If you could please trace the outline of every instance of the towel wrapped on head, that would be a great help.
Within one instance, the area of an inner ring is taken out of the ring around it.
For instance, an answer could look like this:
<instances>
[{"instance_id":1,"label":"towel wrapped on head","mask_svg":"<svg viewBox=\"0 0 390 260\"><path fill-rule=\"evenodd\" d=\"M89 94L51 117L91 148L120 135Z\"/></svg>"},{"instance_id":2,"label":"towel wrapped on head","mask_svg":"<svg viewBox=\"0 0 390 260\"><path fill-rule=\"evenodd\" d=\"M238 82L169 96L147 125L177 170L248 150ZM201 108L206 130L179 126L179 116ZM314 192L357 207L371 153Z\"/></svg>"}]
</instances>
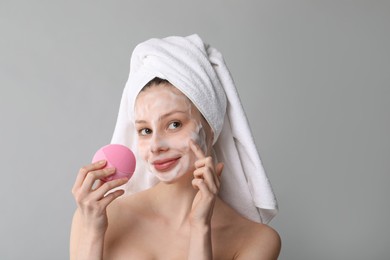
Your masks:
<instances>
[{"instance_id":1,"label":"towel wrapped on head","mask_svg":"<svg viewBox=\"0 0 390 260\"><path fill-rule=\"evenodd\" d=\"M137 153L136 143L137 139L134 123L134 106L137 95L148 82L156 77L167 80L189 98L208 122L214 133L213 146L215 160L225 163L221 181L220 197L242 215L256 222L268 223L277 214L277 202L259 157L247 119L231 76L220 52L214 48L204 43L197 34L186 37L173 36L162 39L151 39L140 44L134 49L131 59L129 77L122 96L117 122L111 142L123 144L127 146ZM133 193L152 187L158 182L157 178L149 172L143 163L137 163L136 171L126 186L126 192Z\"/></svg>"}]
</instances>

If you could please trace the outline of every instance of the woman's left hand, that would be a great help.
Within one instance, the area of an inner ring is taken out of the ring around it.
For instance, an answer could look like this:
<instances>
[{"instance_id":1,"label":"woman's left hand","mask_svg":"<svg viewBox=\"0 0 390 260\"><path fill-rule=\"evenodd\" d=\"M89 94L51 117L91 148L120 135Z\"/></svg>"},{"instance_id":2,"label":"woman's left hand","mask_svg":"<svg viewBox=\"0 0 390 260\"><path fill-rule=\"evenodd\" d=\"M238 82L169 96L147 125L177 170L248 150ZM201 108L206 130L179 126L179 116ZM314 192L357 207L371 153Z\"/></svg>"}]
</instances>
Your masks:
<instances>
[{"instance_id":1,"label":"woman's left hand","mask_svg":"<svg viewBox=\"0 0 390 260\"><path fill-rule=\"evenodd\" d=\"M214 206L220 187L220 178L223 168L223 163L214 164L212 156L206 156L198 144L191 140L190 143L190 147L194 153L198 160L195 163L194 179L192 180L192 184L194 188L199 190L196 195L193 202L191 211L190 216L190 222L192 226L197 225L210 225L212 215Z\"/></svg>"}]
</instances>

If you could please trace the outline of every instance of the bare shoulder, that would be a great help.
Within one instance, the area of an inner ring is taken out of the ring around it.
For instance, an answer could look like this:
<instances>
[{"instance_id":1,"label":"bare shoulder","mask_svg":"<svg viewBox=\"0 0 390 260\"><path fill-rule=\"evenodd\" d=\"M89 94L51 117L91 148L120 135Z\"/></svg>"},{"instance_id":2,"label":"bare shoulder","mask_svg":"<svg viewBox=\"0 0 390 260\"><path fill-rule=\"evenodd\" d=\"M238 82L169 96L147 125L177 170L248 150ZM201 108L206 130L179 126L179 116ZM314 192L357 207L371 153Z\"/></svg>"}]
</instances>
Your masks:
<instances>
[{"instance_id":1,"label":"bare shoulder","mask_svg":"<svg viewBox=\"0 0 390 260\"><path fill-rule=\"evenodd\" d=\"M145 212L147 203L143 192L138 193L130 195L125 195L116 199L107 207L108 227L106 234L106 243L109 244L110 242L127 235L131 235L131 231L139 224L142 218L146 214Z\"/></svg>"},{"instance_id":2,"label":"bare shoulder","mask_svg":"<svg viewBox=\"0 0 390 260\"><path fill-rule=\"evenodd\" d=\"M277 231L265 224L255 222L245 218L227 204L221 200L217 200L212 224L215 228L214 237L214 242L213 247L216 246L216 250L225 253L228 248L232 249L229 256L219 257L219 259L230 259L233 254L235 259L242 260L273 260L278 258L281 247L281 239Z\"/></svg>"},{"instance_id":3,"label":"bare shoulder","mask_svg":"<svg viewBox=\"0 0 390 260\"><path fill-rule=\"evenodd\" d=\"M271 227L265 224L256 223L249 221L244 225L245 235L245 242L241 248L240 248L236 259L244 259L248 260L253 259L260 260L258 259L270 260L277 259L279 255L281 247L281 239L277 231Z\"/></svg>"}]
</instances>

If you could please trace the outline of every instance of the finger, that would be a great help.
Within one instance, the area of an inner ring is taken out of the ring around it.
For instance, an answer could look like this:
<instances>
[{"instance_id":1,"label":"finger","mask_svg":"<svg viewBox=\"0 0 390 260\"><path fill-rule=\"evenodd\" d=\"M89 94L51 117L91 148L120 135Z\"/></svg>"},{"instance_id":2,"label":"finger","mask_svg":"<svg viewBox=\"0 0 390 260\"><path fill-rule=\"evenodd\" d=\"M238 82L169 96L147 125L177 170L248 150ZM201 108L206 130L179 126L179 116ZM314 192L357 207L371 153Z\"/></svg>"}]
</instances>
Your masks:
<instances>
[{"instance_id":1,"label":"finger","mask_svg":"<svg viewBox=\"0 0 390 260\"><path fill-rule=\"evenodd\" d=\"M80 169L73 187L73 189L80 188L84 181L86 176L87 176L88 172L99 169L103 168L106 164L106 160L102 160L95 163L90 164L85 166Z\"/></svg>"},{"instance_id":2,"label":"finger","mask_svg":"<svg viewBox=\"0 0 390 260\"><path fill-rule=\"evenodd\" d=\"M195 179L198 179L203 180L203 181L207 186L209 190L213 193L217 193L218 192L219 184L219 180L215 178L214 173L209 169L205 168L201 168L194 171L194 175Z\"/></svg>"},{"instance_id":3,"label":"finger","mask_svg":"<svg viewBox=\"0 0 390 260\"><path fill-rule=\"evenodd\" d=\"M214 168L214 162L212 157L210 156L206 157L202 158L204 159L199 159L195 162L195 166L196 168L200 168L206 166L211 167L209 168Z\"/></svg>"},{"instance_id":4,"label":"finger","mask_svg":"<svg viewBox=\"0 0 390 260\"><path fill-rule=\"evenodd\" d=\"M104 183L102 180L99 179L97 180L96 181L93 185L92 190L95 190L101 187Z\"/></svg>"},{"instance_id":5,"label":"finger","mask_svg":"<svg viewBox=\"0 0 390 260\"><path fill-rule=\"evenodd\" d=\"M202 159L205 158L205 154L204 153L200 147L197 143L194 142L196 141L190 140L189 142L191 150L193 151L195 155L198 159Z\"/></svg>"},{"instance_id":6,"label":"finger","mask_svg":"<svg viewBox=\"0 0 390 260\"><path fill-rule=\"evenodd\" d=\"M124 190L117 190L113 192L108 194L102 199L101 198L100 202L103 207L107 207L112 201L124 194Z\"/></svg>"},{"instance_id":7,"label":"finger","mask_svg":"<svg viewBox=\"0 0 390 260\"><path fill-rule=\"evenodd\" d=\"M209 156L203 159L201 159L195 162L195 167L198 169L205 169L204 174L209 176L208 177L200 175L201 171L197 171L194 175L195 178L202 178L207 180L207 183L210 183L210 188L212 188L214 192L215 188L211 185L214 184L218 190L220 186L220 182L219 177L213 162L213 158Z\"/></svg>"},{"instance_id":8,"label":"finger","mask_svg":"<svg viewBox=\"0 0 390 260\"><path fill-rule=\"evenodd\" d=\"M203 185L204 184L204 180L202 179L194 179L193 178L192 183L193 188L198 190L200 189L200 185Z\"/></svg>"},{"instance_id":9,"label":"finger","mask_svg":"<svg viewBox=\"0 0 390 260\"><path fill-rule=\"evenodd\" d=\"M195 164L196 169L197 168L206 167L211 169L214 180L218 187L219 187L220 180L219 178L221 174L223 167L223 163L219 163L215 165L214 164L212 157L206 157L206 158L202 160L198 160Z\"/></svg>"},{"instance_id":10,"label":"finger","mask_svg":"<svg viewBox=\"0 0 390 260\"><path fill-rule=\"evenodd\" d=\"M198 187L198 183L199 179L193 179L191 183L193 187L193 188L198 190L199 188Z\"/></svg>"},{"instance_id":11,"label":"finger","mask_svg":"<svg viewBox=\"0 0 390 260\"><path fill-rule=\"evenodd\" d=\"M103 178L111 175L115 173L115 168L104 168L106 169L92 171L88 173L81 187L82 191L87 192L91 190L95 182L96 181Z\"/></svg>"},{"instance_id":12,"label":"finger","mask_svg":"<svg viewBox=\"0 0 390 260\"><path fill-rule=\"evenodd\" d=\"M202 198L208 197L212 198L213 197L213 193L209 190L204 180L200 179L193 179L192 182L193 187L201 192L202 196Z\"/></svg>"},{"instance_id":13,"label":"finger","mask_svg":"<svg viewBox=\"0 0 390 260\"><path fill-rule=\"evenodd\" d=\"M122 185L128 182L128 178L120 178L122 179L117 179L103 183L100 188L95 190L93 194L93 198L97 200L101 200L109 191Z\"/></svg>"}]
</instances>

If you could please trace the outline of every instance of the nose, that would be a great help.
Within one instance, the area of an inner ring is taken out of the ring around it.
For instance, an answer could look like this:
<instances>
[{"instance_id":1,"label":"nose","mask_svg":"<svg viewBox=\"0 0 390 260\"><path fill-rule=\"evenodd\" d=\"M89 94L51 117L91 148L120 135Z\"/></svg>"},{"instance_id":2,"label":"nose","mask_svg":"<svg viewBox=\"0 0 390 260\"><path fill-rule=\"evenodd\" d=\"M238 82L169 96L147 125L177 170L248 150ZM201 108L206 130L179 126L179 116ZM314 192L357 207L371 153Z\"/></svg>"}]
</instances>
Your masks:
<instances>
[{"instance_id":1,"label":"nose","mask_svg":"<svg viewBox=\"0 0 390 260\"><path fill-rule=\"evenodd\" d=\"M153 153L158 153L169 150L168 149L168 146L166 142L164 137L157 133L154 133L151 139L150 147L150 151Z\"/></svg>"}]
</instances>

